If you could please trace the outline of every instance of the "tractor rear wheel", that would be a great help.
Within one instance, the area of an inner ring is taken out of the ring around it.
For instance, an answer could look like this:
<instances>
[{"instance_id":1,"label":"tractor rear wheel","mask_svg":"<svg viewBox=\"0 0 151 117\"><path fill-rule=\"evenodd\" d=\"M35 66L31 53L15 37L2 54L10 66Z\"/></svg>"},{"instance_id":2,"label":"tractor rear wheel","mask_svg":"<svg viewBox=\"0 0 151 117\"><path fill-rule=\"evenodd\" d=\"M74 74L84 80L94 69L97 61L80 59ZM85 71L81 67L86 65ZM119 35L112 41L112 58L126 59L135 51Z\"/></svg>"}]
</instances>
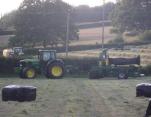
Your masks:
<instances>
[{"instance_id":1,"label":"tractor rear wheel","mask_svg":"<svg viewBox=\"0 0 151 117\"><path fill-rule=\"evenodd\" d=\"M30 67L27 67L23 69L22 76L27 79L34 79L36 76L36 70L34 68Z\"/></svg>"},{"instance_id":2,"label":"tractor rear wheel","mask_svg":"<svg viewBox=\"0 0 151 117\"><path fill-rule=\"evenodd\" d=\"M49 78L54 78L59 79L57 78L62 78L64 74L64 67L63 63L59 62L56 62L52 63L47 66L47 70L46 77Z\"/></svg>"}]
</instances>

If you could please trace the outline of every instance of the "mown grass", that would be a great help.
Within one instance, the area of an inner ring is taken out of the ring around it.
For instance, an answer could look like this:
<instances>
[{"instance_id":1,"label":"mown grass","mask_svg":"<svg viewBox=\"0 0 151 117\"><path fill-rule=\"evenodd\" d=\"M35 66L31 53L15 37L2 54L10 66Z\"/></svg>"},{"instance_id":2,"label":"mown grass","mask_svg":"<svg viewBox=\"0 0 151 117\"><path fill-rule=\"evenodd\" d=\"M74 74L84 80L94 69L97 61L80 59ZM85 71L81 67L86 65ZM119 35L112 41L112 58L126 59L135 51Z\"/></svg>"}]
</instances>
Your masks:
<instances>
[{"instance_id":1,"label":"mown grass","mask_svg":"<svg viewBox=\"0 0 151 117\"><path fill-rule=\"evenodd\" d=\"M12 84L28 85L32 85L37 87L37 98L35 102L25 102L21 103L15 102L2 102L0 99L0 117L38 117L142 117L144 114L148 103L148 99L142 98L135 98L135 88L138 83L147 82L151 82L151 78L140 78L125 80L118 80L115 78L106 78L99 80L90 80L87 78L78 78L70 77L62 79L57 80L47 79L42 77L32 80L28 80L20 79L16 77L12 78L0 78L0 89L7 85ZM1 92L0 95L1 97Z\"/></svg>"}]
</instances>

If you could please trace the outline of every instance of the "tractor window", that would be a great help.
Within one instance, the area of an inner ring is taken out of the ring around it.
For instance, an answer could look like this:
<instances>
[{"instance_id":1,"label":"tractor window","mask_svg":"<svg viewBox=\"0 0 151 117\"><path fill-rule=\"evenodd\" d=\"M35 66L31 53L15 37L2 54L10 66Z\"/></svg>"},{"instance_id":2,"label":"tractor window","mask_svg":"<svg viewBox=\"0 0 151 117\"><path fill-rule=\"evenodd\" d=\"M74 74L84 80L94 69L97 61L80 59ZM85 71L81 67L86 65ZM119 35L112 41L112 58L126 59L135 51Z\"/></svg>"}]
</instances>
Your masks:
<instances>
[{"instance_id":1,"label":"tractor window","mask_svg":"<svg viewBox=\"0 0 151 117\"><path fill-rule=\"evenodd\" d=\"M43 55L43 61L47 61L51 59L55 59L55 53L53 52L44 52Z\"/></svg>"},{"instance_id":2,"label":"tractor window","mask_svg":"<svg viewBox=\"0 0 151 117\"><path fill-rule=\"evenodd\" d=\"M50 58L50 53L48 52L44 52L43 55L43 59L44 61L48 61Z\"/></svg>"}]
</instances>

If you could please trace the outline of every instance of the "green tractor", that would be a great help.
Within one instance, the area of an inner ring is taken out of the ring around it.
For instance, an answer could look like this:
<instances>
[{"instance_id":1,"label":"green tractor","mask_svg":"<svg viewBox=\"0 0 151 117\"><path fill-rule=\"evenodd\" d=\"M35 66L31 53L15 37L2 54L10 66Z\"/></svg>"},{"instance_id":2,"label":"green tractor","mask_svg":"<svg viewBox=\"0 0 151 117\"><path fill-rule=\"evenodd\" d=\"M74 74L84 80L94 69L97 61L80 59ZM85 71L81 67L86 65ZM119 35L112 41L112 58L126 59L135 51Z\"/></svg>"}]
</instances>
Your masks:
<instances>
[{"instance_id":1,"label":"green tractor","mask_svg":"<svg viewBox=\"0 0 151 117\"><path fill-rule=\"evenodd\" d=\"M61 59L57 59L56 56L56 51L54 50L39 50L38 59L28 59L20 60L19 65L19 71L18 71L20 78L32 79L36 77L37 74L42 74L46 76L48 78L55 78L53 79L61 78L63 77L65 69L64 71L65 66L64 68L64 63Z\"/></svg>"}]
</instances>

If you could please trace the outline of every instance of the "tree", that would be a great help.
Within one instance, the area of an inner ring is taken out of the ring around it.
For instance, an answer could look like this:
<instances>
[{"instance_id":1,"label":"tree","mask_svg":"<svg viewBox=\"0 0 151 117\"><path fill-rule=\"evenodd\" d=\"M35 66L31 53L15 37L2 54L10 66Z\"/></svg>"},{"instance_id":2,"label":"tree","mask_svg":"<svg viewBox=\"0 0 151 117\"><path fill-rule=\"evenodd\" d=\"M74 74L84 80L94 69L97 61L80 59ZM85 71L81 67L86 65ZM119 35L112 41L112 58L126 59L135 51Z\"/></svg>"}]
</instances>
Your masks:
<instances>
[{"instance_id":1,"label":"tree","mask_svg":"<svg viewBox=\"0 0 151 117\"><path fill-rule=\"evenodd\" d=\"M110 20L110 19L109 15L114 8L115 6L115 4L111 2L106 3L104 6L103 6L90 7L86 5L81 5L77 7L75 7L75 20L77 23L88 22L98 22L102 20L102 15L103 7L105 8L105 20Z\"/></svg>"},{"instance_id":2,"label":"tree","mask_svg":"<svg viewBox=\"0 0 151 117\"><path fill-rule=\"evenodd\" d=\"M16 11L13 11L11 12L7 14L6 14L0 18L0 29L4 29L3 30L8 28L13 27L15 19L16 13Z\"/></svg>"},{"instance_id":3,"label":"tree","mask_svg":"<svg viewBox=\"0 0 151 117\"><path fill-rule=\"evenodd\" d=\"M150 23L151 17L151 0L120 0L122 1L118 2L114 11L112 14L112 17L113 25L120 29L121 31L130 30L140 30L138 31L150 30L151 28L151 21Z\"/></svg>"},{"instance_id":4,"label":"tree","mask_svg":"<svg viewBox=\"0 0 151 117\"><path fill-rule=\"evenodd\" d=\"M40 43L45 47L48 45L52 45L62 44L65 42L66 36L66 23L67 19L68 9L72 9L70 8L72 7L65 3L60 0L24 0L22 4L21 4L17 13L15 22L16 36L15 38L20 40L19 44L20 43L22 42L25 46L26 44L28 45L35 46L35 44ZM78 35L78 31L73 22L71 20L70 23L70 39L77 39Z\"/></svg>"}]
</instances>

